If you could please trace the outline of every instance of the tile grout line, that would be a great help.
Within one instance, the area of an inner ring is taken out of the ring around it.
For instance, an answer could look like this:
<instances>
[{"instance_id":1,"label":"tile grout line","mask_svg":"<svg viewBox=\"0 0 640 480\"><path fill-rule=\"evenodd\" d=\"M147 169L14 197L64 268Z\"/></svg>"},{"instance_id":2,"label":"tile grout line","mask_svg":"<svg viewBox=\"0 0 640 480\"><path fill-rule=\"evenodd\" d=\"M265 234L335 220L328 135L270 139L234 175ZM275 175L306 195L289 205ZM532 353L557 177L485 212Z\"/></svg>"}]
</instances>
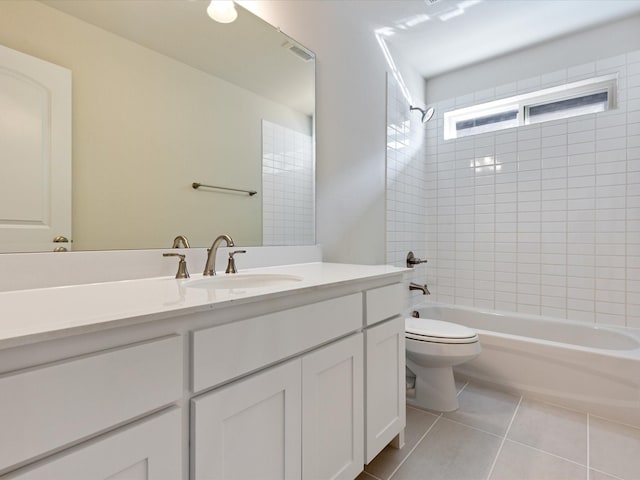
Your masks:
<instances>
[{"instance_id":1,"label":"tile grout line","mask_svg":"<svg viewBox=\"0 0 640 480\"><path fill-rule=\"evenodd\" d=\"M509 441L515 444L525 447L529 449L564 461L583 467L587 467L587 465L553 453L521 442L513 439L509 439Z\"/></svg>"},{"instance_id":2,"label":"tile grout line","mask_svg":"<svg viewBox=\"0 0 640 480\"><path fill-rule=\"evenodd\" d=\"M616 480L624 480L623 478L607 472L597 469L592 469L596 472L601 473Z\"/></svg>"},{"instance_id":3,"label":"tile grout line","mask_svg":"<svg viewBox=\"0 0 640 480\"><path fill-rule=\"evenodd\" d=\"M508 426L505 432L490 469L486 478L489 480L495 468L497 461L512 425L519 410L523 397L521 396L516 407Z\"/></svg>"},{"instance_id":4,"label":"tile grout line","mask_svg":"<svg viewBox=\"0 0 640 480\"><path fill-rule=\"evenodd\" d=\"M416 443L414 446L407 454L404 458L392 472L389 476L387 480L391 480L396 473L412 454L437 423L442 417L442 412L436 419L433 423Z\"/></svg>"},{"instance_id":5,"label":"tile grout line","mask_svg":"<svg viewBox=\"0 0 640 480\"><path fill-rule=\"evenodd\" d=\"M463 392L467 385L469 385L469 381L467 381L460 389L456 394L456 398L457 397Z\"/></svg>"},{"instance_id":6,"label":"tile grout line","mask_svg":"<svg viewBox=\"0 0 640 480\"><path fill-rule=\"evenodd\" d=\"M494 437L500 438L504 437L502 435L479 428L475 426L464 423L458 420L455 420L451 418L445 417L443 417L446 421L465 427L469 429L477 431Z\"/></svg>"},{"instance_id":7,"label":"tile grout line","mask_svg":"<svg viewBox=\"0 0 640 480\"><path fill-rule=\"evenodd\" d=\"M365 470L362 471L363 474L372 478L376 480L383 480L378 477L370 473Z\"/></svg>"}]
</instances>

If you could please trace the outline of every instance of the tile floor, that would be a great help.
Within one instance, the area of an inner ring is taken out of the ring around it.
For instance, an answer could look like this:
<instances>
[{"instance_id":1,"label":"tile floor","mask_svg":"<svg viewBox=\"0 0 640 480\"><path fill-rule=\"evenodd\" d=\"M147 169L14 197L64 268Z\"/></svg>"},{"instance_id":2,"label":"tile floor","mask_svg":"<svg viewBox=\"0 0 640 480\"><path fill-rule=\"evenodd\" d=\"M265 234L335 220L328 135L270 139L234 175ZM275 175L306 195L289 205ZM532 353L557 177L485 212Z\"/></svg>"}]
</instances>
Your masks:
<instances>
[{"instance_id":1,"label":"tile floor","mask_svg":"<svg viewBox=\"0 0 640 480\"><path fill-rule=\"evenodd\" d=\"M470 383L458 382L458 396L460 407L456 412L439 414L407 406L407 427L405 433L405 446L400 450L387 447L370 463L356 480L571 480L640 480L640 429L612 422L587 414L532 400Z\"/></svg>"}]
</instances>

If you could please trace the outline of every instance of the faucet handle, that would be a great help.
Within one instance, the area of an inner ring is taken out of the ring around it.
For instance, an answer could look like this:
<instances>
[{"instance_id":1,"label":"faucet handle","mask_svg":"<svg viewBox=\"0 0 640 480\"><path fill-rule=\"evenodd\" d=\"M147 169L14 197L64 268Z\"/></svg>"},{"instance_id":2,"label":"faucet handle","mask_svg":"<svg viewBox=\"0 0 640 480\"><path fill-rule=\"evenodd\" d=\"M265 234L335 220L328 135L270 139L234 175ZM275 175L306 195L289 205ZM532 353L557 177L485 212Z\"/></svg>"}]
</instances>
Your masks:
<instances>
[{"instance_id":1,"label":"faucet handle","mask_svg":"<svg viewBox=\"0 0 640 480\"><path fill-rule=\"evenodd\" d=\"M237 273L237 268L236 268L234 255L238 253L246 253L246 250L235 250L237 251L229 252L229 256L227 268L226 267L225 273L229 274L230 273L232 274Z\"/></svg>"},{"instance_id":2,"label":"faucet handle","mask_svg":"<svg viewBox=\"0 0 640 480\"><path fill-rule=\"evenodd\" d=\"M409 251L406 258L406 266L409 268L414 268L415 265L418 265L422 263L426 263L429 261L425 259L425 260L415 257L413 252Z\"/></svg>"},{"instance_id":3,"label":"faucet handle","mask_svg":"<svg viewBox=\"0 0 640 480\"><path fill-rule=\"evenodd\" d=\"M172 253L163 253L163 257L170 257L172 256L179 257L178 271L177 272L175 278L178 279L190 278L189 271L188 273L187 266L185 256L184 254Z\"/></svg>"},{"instance_id":4,"label":"faucet handle","mask_svg":"<svg viewBox=\"0 0 640 480\"><path fill-rule=\"evenodd\" d=\"M182 243L183 247L186 248L190 248L190 245L188 239L183 235L179 235L175 237L173 241L172 248L180 248L180 244Z\"/></svg>"}]
</instances>

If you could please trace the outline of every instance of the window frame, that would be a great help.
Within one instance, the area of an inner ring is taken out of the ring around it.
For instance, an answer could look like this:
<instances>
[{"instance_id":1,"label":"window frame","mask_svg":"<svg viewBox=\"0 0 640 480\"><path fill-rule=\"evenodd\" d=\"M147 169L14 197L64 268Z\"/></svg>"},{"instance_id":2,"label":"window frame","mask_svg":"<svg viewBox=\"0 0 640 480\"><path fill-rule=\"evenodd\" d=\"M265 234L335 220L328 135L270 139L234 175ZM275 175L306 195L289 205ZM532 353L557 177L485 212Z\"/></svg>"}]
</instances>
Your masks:
<instances>
[{"instance_id":1,"label":"window frame","mask_svg":"<svg viewBox=\"0 0 640 480\"><path fill-rule=\"evenodd\" d=\"M607 92L607 99L604 111L616 108L617 102L617 89L618 75L616 73L591 78L497 100L450 111L444 113L444 140L451 140L470 136L533 124L541 123L554 120L544 120L531 122L529 116L529 108L537 106L599 93ZM475 133L471 132L461 135L457 127L457 123L484 117L505 113L514 110L518 111L516 125L510 125ZM584 115L581 113L576 115L568 115L562 118L569 118Z\"/></svg>"}]
</instances>

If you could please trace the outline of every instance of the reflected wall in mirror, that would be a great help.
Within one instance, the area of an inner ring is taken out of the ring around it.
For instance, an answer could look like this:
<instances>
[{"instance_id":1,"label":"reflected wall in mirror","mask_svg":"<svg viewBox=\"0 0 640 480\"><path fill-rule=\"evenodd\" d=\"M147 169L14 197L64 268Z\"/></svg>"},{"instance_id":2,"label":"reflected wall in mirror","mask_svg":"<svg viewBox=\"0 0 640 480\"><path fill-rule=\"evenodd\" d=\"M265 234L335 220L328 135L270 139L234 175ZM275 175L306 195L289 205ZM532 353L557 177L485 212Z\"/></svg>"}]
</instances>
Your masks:
<instances>
[{"instance_id":1,"label":"reflected wall in mirror","mask_svg":"<svg viewBox=\"0 0 640 480\"><path fill-rule=\"evenodd\" d=\"M7 0L0 3L0 44L71 70L72 80L72 223L73 250L168 248L177 234L187 235L192 247L208 247L217 234L229 233L240 246L262 245L276 240L281 243L314 243L314 205L315 191L314 156L315 64L312 53L238 5L239 18L231 24L218 24L206 15L207 1L161 0L104 1L100 0ZM257 191L255 195L192 187L192 182ZM288 135L263 140L263 121L277 126ZM290 172L302 168L293 159L305 157L305 181L291 179ZM265 189L281 202L262 202ZM304 217L304 235L295 230L301 223L288 220ZM13 246L0 251L29 251ZM299 211L290 208L298 204L305 207ZM270 177L263 179L263 170L269 170ZM268 159L268 168L263 168L263 157ZM306 138L304 142L286 138ZM0 162L10 161L0 154Z\"/></svg>"}]
</instances>

